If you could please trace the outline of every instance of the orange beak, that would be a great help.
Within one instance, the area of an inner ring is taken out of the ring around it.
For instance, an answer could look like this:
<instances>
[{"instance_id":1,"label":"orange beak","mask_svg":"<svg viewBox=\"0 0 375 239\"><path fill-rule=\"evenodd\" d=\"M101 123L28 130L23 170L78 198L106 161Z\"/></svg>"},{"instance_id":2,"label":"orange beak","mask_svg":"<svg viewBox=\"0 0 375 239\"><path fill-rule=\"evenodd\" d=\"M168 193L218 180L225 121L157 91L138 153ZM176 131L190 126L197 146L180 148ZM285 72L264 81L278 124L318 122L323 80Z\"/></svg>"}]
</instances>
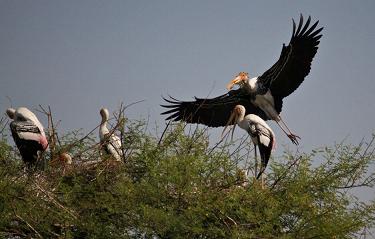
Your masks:
<instances>
[{"instance_id":1,"label":"orange beak","mask_svg":"<svg viewBox=\"0 0 375 239\"><path fill-rule=\"evenodd\" d=\"M228 91L232 89L234 85L239 84L243 81L248 80L249 78L247 73L244 73L242 72L238 75L228 83L226 87Z\"/></svg>"}]
</instances>

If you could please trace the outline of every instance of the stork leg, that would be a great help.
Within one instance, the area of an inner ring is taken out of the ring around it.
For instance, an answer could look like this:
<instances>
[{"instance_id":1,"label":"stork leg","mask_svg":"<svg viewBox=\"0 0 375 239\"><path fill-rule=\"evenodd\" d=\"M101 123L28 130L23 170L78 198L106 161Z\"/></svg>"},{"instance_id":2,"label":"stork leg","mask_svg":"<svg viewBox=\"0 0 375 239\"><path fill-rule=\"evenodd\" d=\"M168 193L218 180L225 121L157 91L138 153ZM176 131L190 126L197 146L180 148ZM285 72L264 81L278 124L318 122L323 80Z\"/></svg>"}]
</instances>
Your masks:
<instances>
[{"instance_id":1,"label":"stork leg","mask_svg":"<svg viewBox=\"0 0 375 239\"><path fill-rule=\"evenodd\" d=\"M298 145L299 144L298 139L300 139L300 137L292 133L290 130L287 126L285 122L283 121L281 117L279 118L282 123L286 128L287 130L284 129L281 124L277 121L276 122L278 125L282 130L295 145ZM287 132L288 130L289 132L289 133Z\"/></svg>"},{"instance_id":2,"label":"stork leg","mask_svg":"<svg viewBox=\"0 0 375 239\"><path fill-rule=\"evenodd\" d=\"M264 189L264 182L265 180L264 175L264 171L261 176L261 188ZM263 170L263 169L262 168L262 170Z\"/></svg>"},{"instance_id":3,"label":"stork leg","mask_svg":"<svg viewBox=\"0 0 375 239\"><path fill-rule=\"evenodd\" d=\"M288 136L293 142L295 141L298 146L298 139L302 139L297 135L293 134L287 125L280 116L280 121L284 124L286 128L289 132Z\"/></svg>"}]
</instances>

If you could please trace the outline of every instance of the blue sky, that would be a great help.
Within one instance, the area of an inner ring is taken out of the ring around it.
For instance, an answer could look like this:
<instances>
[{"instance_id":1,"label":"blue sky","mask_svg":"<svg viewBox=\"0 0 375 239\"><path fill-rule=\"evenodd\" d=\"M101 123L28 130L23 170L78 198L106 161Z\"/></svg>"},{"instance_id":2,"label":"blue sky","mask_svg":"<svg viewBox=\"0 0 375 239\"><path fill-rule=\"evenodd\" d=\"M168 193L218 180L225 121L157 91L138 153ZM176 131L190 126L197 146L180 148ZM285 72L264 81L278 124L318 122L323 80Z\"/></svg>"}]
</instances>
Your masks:
<instances>
[{"instance_id":1,"label":"blue sky","mask_svg":"<svg viewBox=\"0 0 375 239\"><path fill-rule=\"evenodd\" d=\"M226 92L225 86L232 77L241 71L248 71L252 77L263 73L278 59L283 43L288 43L292 32L292 18L298 19L300 13L320 21L320 25L325 27L318 52L313 62L311 72L298 90L284 100L282 115L290 127L302 138L299 149L306 150L340 141L348 136L348 142L357 143L364 137L369 138L374 130L375 52L374 1L220 1L216 0L198 1L48 1L8 1L0 0L0 108L4 113L6 108L24 106L35 109L40 105L51 106L56 120L61 120L59 128L61 133L80 128L89 131L100 122L99 109L104 106L113 112L122 102L126 104L141 100L146 100L130 108L126 113L132 119L149 118L151 126L155 123L162 127L165 122L160 114L163 110L159 105L163 103L161 96L171 95L181 100L189 100L193 97L217 96ZM270 122L278 138L278 145L293 146L277 127L276 123ZM41 114L36 114L46 126L46 120ZM221 129L212 129L212 134L217 136Z\"/></svg>"}]
</instances>

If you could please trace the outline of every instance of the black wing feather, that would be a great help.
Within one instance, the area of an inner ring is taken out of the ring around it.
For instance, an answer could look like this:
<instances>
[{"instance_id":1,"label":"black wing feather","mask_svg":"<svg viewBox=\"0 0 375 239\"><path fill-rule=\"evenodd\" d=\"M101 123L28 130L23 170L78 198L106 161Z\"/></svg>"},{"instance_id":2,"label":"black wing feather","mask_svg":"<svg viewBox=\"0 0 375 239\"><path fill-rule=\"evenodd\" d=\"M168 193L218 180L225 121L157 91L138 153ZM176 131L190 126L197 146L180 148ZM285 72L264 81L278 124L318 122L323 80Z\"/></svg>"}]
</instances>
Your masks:
<instances>
[{"instance_id":1,"label":"black wing feather","mask_svg":"<svg viewBox=\"0 0 375 239\"><path fill-rule=\"evenodd\" d=\"M169 115L165 120L182 121L189 123L198 123L213 127L226 126L232 111L236 105L243 105L246 109L246 114L255 114L264 119L265 120L269 119L262 110L255 106L250 101L250 95L242 89L230 91L226 94L213 98L207 99L195 97L195 101L179 101L172 97L170 99L162 98L169 104L160 106L170 109L162 113L162 115Z\"/></svg>"},{"instance_id":2,"label":"black wing feather","mask_svg":"<svg viewBox=\"0 0 375 239\"><path fill-rule=\"evenodd\" d=\"M322 35L319 35L323 28L315 29L319 21L315 22L310 28L311 17L310 16L304 25L303 22L303 18L301 14L297 30L293 19L293 33L290 42L288 46L283 45L279 60L268 70L259 77L258 82L261 86L261 88L266 88L271 90L272 95L277 96L281 99L289 95L298 88L310 71L312 61L317 51L320 42L319 40Z\"/></svg>"},{"instance_id":3,"label":"black wing feather","mask_svg":"<svg viewBox=\"0 0 375 239\"><path fill-rule=\"evenodd\" d=\"M11 122L10 126L12 133L14 133L18 134L24 132L40 134L41 133L40 130L33 122L29 121L15 121Z\"/></svg>"},{"instance_id":4,"label":"black wing feather","mask_svg":"<svg viewBox=\"0 0 375 239\"><path fill-rule=\"evenodd\" d=\"M40 133L40 131L38 127L32 122L26 121L14 121L9 124L10 125L12 136L15 142L17 147L19 150L23 160L26 163L31 163L31 164L36 162L38 155L38 151L42 151L43 149L39 142L33 140L29 140L23 139L18 135L23 132L36 133Z\"/></svg>"}]
</instances>

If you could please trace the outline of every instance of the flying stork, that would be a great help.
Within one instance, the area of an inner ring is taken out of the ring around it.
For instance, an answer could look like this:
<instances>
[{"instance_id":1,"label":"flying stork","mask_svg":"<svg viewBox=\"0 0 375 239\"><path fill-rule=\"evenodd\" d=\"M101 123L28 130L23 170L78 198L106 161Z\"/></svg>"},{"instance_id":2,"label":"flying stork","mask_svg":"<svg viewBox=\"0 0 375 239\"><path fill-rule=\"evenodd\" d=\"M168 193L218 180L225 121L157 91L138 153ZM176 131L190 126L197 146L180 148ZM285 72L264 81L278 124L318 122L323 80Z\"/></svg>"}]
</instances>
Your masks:
<instances>
[{"instance_id":1,"label":"flying stork","mask_svg":"<svg viewBox=\"0 0 375 239\"><path fill-rule=\"evenodd\" d=\"M123 157L122 144L120 138L117 136L107 128L107 123L109 118L109 114L108 109L104 108L103 107L100 111L101 118L102 118L99 129L99 136L101 144L103 145L106 152L114 157L116 161L121 161Z\"/></svg>"},{"instance_id":2,"label":"flying stork","mask_svg":"<svg viewBox=\"0 0 375 239\"><path fill-rule=\"evenodd\" d=\"M233 110L233 111L223 132L224 133L228 125L234 124L233 131L234 131L236 125L245 130L249 134L254 145L255 160L257 160L256 146L258 146L260 154L261 160L261 168L259 172L256 177L258 180L266 168L273 148L275 144L275 135L273 131L263 119L258 116L254 114L247 114L245 117L246 110L244 106L240 105L236 105Z\"/></svg>"},{"instance_id":3,"label":"flying stork","mask_svg":"<svg viewBox=\"0 0 375 239\"><path fill-rule=\"evenodd\" d=\"M284 131L294 144L298 144L298 136L294 135L288 128L279 115L282 109L283 98L285 98L298 88L310 71L312 61L317 51L321 36L320 32L323 28L316 29L319 21L310 26L310 16L304 25L302 14L297 29L294 20L292 36L288 45L283 45L280 57L274 65L260 76L249 79L248 74L242 72L226 86L230 91L223 95L213 98L197 98L196 96L194 101L179 101L174 98L164 99L170 104L161 106L170 109L161 114L170 114L167 119L177 121L181 120L190 123L198 123L213 127L225 126L230 116L232 109L237 105L243 105L246 110L246 114L253 114L257 115L264 120L275 120L281 128ZM236 84L240 85L240 89L232 90L232 86ZM285 125L286 130L279 124L280 120Z\"/></svg>"},{"instance_id":4,"label":"flying stork","mask_svg":"<svg viewBox=\"0 0 375 239\"><path fill-rule=\"evenodd\" d=\"M39 121L35 114L25 107L21 107L16 110L12 108L8 108L6 112L9 118L14 120L10 124L11 133L16 145L19 150L23 160L29 167L38 161L40 153L45 151L48 146L48 142L42 125Z\"/></svg>"}]
</instances>

